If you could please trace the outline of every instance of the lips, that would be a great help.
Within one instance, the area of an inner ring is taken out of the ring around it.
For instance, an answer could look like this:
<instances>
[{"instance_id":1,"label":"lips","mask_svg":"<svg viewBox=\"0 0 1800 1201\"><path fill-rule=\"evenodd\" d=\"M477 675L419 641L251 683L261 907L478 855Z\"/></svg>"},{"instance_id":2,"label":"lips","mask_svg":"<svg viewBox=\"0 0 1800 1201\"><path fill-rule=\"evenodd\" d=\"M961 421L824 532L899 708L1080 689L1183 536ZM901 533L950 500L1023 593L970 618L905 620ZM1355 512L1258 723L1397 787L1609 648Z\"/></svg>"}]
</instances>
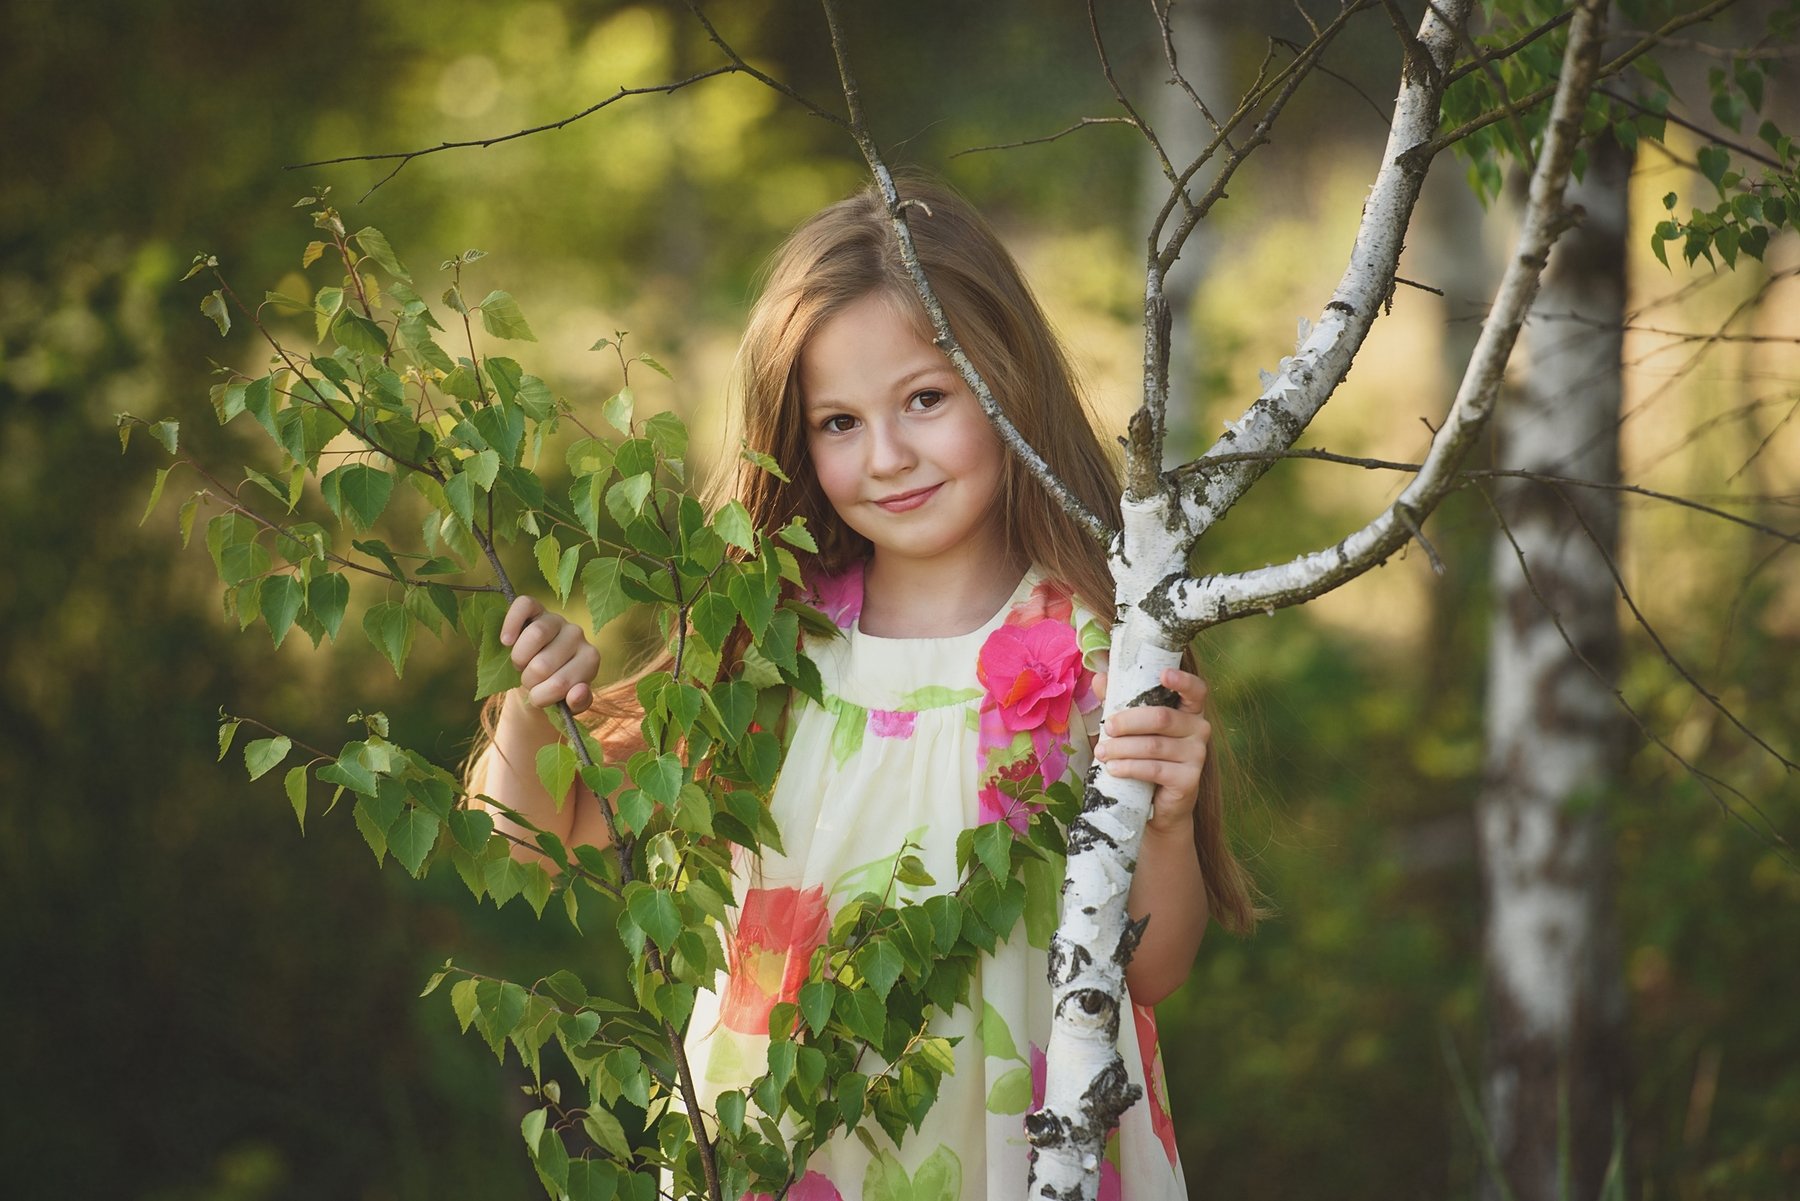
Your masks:
<instances>
[{"instance_id":1,"label":"lips","mask_svg":"<svg viewBox=\"0 0 1800 1201\"><path fill-rule=\"evenodd\" d=\"M942 487L942 483L928 487L898 494L874 501L877 506L889 512L896 513L912 510L924 504Z\"/></svg>"}]
</instances>

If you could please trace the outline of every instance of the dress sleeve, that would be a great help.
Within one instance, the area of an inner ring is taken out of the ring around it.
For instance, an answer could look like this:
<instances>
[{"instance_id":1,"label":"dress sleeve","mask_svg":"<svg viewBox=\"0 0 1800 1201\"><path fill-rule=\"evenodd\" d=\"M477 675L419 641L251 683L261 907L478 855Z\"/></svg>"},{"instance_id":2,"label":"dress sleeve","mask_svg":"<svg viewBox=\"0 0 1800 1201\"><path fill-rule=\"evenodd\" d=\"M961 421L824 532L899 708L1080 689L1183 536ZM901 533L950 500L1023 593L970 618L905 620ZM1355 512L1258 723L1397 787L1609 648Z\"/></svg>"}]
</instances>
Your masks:
<instances>
[{"instance_id":1,"label":"dress sleeve","mask_svg":"<svg viewBox=\"0 0 1800 1201\"><path fill-rule=\"evenodd\" d=\"M1076 698L1076 706L1084 717L1095 718L1101 706L1100 698L1093 688L1090 673L1104 673L1109 669L1110 625L1102 618L1077 602L1072 607L1070 619L1075 629L1082 662L1086 686Z\"/></svg>"}]
</instances>

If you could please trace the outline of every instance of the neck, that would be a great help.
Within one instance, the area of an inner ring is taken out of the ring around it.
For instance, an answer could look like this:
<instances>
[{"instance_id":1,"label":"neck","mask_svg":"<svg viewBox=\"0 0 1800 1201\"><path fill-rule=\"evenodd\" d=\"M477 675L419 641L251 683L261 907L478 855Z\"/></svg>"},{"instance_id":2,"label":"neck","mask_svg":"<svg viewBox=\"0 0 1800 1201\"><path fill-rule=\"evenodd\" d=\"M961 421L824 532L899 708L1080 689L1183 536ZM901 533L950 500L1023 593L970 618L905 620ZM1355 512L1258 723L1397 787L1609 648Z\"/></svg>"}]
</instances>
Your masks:
<instances>
[{"instance_id":1,"label":"neck","mask_svg":"<svg viewBox=\"0 0 1800 1201\"><path fill-rule=\"evenodd\" d=\"M980 629L1005 603L1029 565L1021 554L982 546L967 553L920 560L884 553L877 547L867 569L865 600L859 624L863 632L879 637L951 637Z\"/></svg>"}]
</instances>

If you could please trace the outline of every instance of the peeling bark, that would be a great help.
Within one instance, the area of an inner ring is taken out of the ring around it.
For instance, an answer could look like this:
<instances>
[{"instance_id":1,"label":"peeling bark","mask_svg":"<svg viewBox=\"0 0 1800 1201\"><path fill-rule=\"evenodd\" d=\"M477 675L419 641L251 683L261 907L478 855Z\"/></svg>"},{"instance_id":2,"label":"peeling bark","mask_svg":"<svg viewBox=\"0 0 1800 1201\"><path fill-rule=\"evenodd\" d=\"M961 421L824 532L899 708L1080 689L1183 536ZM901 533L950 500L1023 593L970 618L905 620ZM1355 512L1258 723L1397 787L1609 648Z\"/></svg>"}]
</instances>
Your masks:
<instances>
[{"instance_id":1,"label":"peeling bark","mask_svg":"<svg viewBox=\"0 0 1800 1201\"><path fill-rule=\"evenodd\" d=\"M1625 726L1612 696L1621 645L1613 580L1607 565L1617 546L1618 493L1510 480L1499 496L1499 512L1511 532L1495 538L1485 788L1477 811L1487 913L1485 935L1488 1053L1484 1108L1500 1176L1517 1201L1598 1196L1614 1142L1614 1112L1622 1097L1624 1003L1611 901L1612 854L1602 797L1622 772ZM1531 360L1522 388L1496 417L1498 466L1616 482L1629 157L1609 140L1590 146L1585 178L1569 190L1586 219L1560 243L1548 267L1528 335ZM1499 1201L1502 1181L1488 1177L1482 1196ZM1560 1149L1566 1137L1570 1160L1564 1180Z\"/></svg>"}]
</instances>

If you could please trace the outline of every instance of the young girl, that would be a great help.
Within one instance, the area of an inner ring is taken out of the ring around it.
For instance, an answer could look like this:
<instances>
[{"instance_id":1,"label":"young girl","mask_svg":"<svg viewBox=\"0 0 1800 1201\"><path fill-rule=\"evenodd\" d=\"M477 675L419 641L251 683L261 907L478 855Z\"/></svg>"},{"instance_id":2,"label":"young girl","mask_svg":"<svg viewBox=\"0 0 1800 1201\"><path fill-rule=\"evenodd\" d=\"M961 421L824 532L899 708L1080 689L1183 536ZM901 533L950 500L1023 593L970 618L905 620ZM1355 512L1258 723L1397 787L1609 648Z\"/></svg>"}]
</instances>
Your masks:
<instances>
[{"instance_id":1,"label":"young girl","mask_svg":"<svg viewBox=\"0 0 1800 1201\"><path fill-rule=\"evenodd\" d=\"M765 1071L769 1009L794 997L839 904L862 891L886 888L902 843L915 844L941 891L954 886L957 833L985 821L1028 822L1002 784L1032 776L1080 779L1093 757L1157 788L1129 901L1132 916L1154 915L1126 974L1136 1020L1120 1029L1120 1052L1145 1099L1125 1114L1103 1163L1101 1197L1185 1198L1151 1007L1185 979L1210 914L1231 930L1247 930L1256 918L1247 878L1225 843L1202 679L1184 670L1164 674L1181 707L1123 709L1097 729L1112 587L1104 554L1008 453L933 336L899 256L881 197L871 188L810 218L780 250L739 354L747 441L779 462L791 485L755 468L740 469L736 494L764 530L805 516L821 552L803 558L809 600L836 622L838 636L806 641L825 683L824 706L796 694L789 707L786 756L770 802L785 848L740 868L727 978L697 1002L686 1043L705 1103ZM1057 919L1060 865L1027 876L1027 913L979 971L967 1005L939 1019L939 1033L957 1037L956 1063L922 1129L897 1147L874 1129L875 1149L842 1137L815 1156L789 1196L799 1200L929 1195L932 1201L1023 1196L1029 1167L1022 1115L1041 1103L1050 1013L1045 953ZM1119 486L1057 341L1013 262L984 221L942 186L903 181L917 251L961 343L1022 435L1094 513L1117 512ZM523 683L506 696L470 785L569 840L605 843L597 801L579 785L560 811L536 779L535 751L558 736L542 710L565 698L579 712L598 700L600 736L625 746L633 729L629 684L592 696L598 657L579 628L520 596L501 629ZM935 890L900 887L907 900Z\"/></svg>"}]
</instances>

